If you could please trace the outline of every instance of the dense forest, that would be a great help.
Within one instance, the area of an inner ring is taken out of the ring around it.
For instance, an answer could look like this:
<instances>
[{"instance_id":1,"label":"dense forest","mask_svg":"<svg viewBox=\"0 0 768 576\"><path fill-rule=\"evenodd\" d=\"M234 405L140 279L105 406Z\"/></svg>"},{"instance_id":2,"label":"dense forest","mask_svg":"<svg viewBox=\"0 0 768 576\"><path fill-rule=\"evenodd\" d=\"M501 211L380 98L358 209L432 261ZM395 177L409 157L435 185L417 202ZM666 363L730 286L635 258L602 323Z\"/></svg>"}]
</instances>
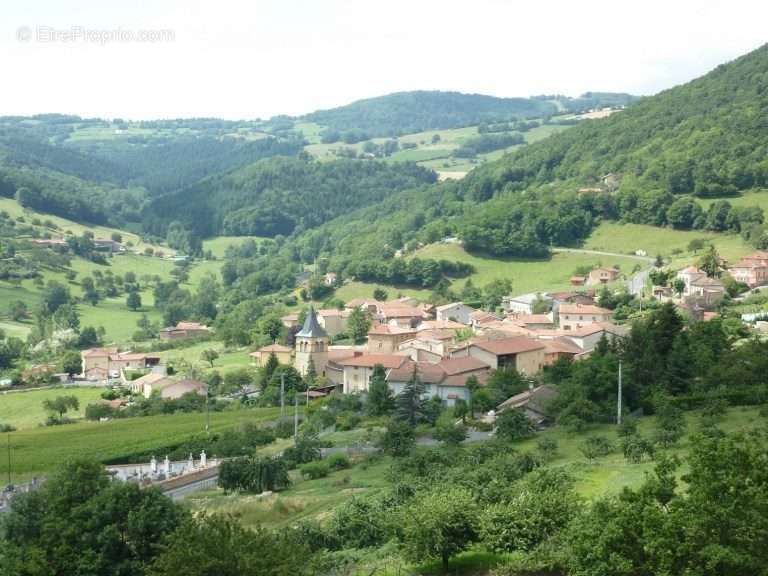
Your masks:
<instances>
[{"instance_id":1,"label":"dense forest","mask_svg":"<svg viewBox=\"0 0 768 576\"><path fill-rule=\"evenodd\" d=\"M640 101L626 110L601 121L590 121L557 136L520 150L500 161L477 170L467 182L469 188L491 187L495 192L520 189L552 182L573 183L578 186L598 182L602 176L612 172L622 178L622 185L662 190L674 194L690 193L699 196L718 196L768 184L768 126L764 121L768 108L768 45L730 63L722 65L703 77Z\"/></svg>"},{"instance_id":2,"label":"dense forest","mask_svg":"<svg viewBox=\"0 0 768 576\"><path fill-rule=\"evenodd\" d=\"M279 158L261 161L224 175L212 177L175 193L158 198L146 208L143 220L147 229L154 233L164 234L170 222L178 221L198 235L203 237L221 233L231 235L287 236L293 233L315 227L331 219L360 207L375 203L398 191L435 182L434 172L409 164L400 163L391 165L379 162L361 162L349 160L322 163L303 158Z\"/></svg>"}]
</instances>

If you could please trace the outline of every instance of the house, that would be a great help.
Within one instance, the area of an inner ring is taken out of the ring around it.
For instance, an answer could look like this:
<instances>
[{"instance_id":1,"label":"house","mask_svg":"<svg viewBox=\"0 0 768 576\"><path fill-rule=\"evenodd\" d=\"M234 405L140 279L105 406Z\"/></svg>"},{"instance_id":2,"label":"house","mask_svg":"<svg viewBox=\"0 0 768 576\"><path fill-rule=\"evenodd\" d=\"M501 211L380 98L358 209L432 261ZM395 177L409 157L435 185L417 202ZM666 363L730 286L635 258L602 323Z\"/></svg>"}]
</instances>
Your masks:
<instances>
[{"instance_id":1,"label":"house","mask_svg":"<svg viewBox=\"0 0 768 576\"><path fill-rule=\"evenodd\" d=\"M707 304L711 304L720 300L726 293L725 287L721 281L714 278L710 278L706 276L691 280L688 286L688 296L702 299Z\"/></svg>"},{"instance_id":2,"label":"house","mask_svg":"<svg viewBox=\"0 0 768 576\"><path fill-rule=\"evenodd\" d=\"M438 330L443 331L448 330L454 333L459 330L463 330L467 327L460 323L450 320L445 321L431 320L424 320L417 326L418 330Z\"/></svg>"},{"instance_id":3,"label":"house","mask_svg":"<svg viewBox=\"0 0 768 576\"><path fill-rule=\"evenodd\" d=\"M413 360L422 360L426 361L439 362L441 358L448 356L449 348L455 339L455 332L451 330L419 330L414 338L401 343L396 352L406 354Z\"/></svg>"},{"instance_id":4,"label":"house","mask_svg":"<svg viewBox=\"0 0 768 576\"><path fill-rule=\"evenodd\" d=\"M439 397L445 406L453 406L458 399L469 401L470 392L466 386L466 380L473 376L482 384L486 383L489 373L489 367L481 361L471 358L457 358L453 359L444 359L438 363L408 361L396 368L388 370L386 378L388 386L394 395L400 394L411 379L415 371L425 388L423 398Z\"/></svg>"},{"instance_id":5,"label":"house","mask_svg":"<svg viewBox=\"0 0 768 576\"><path fill-rule=\"evenodd\" d=\"M552 300L547 293L530 293L512 297L504 297L502 300L502 305L506 314L520 313L525 314L533 314L537 304L542 302L547 304L551 304Z\"/></svg>"},{"instance_id":6,"label":"house","mask_svg":"<svg viewBox=\"0 0 768 576\"><path fill-rule=\"evenodd\" d=\"M332 287L336 285L338 280L338 275L334 272L329 272L323 275L323 283L327 286Z\"/></svg>"},{"instance_id":7,"label":"house","mask_svg":"<svg viewBox=\"0 0 768 576\"><path fill-rule=\"evenodd\" d=\"M179 322L175 327L167 327L159 331L159 336L161 340L182 340L206 335L210 333L210 329L206 326L196 322Z\"/></svg>"},{"instance_id":8,"label":"house","mask_svg":"<svg viewBox=\"0 0 768 576\"><path fill-rule=\"evenodd\" d=\"M401 367L405 362L409 361L407 357L399 355L387 354L363 354L344 359L334 362L339 366L342 373L341 383L345 394L367 392L373 370L376 365L381 365L387 370Z\"/></svg>"},{"instance_id":9,"label":"house","mask_svg":"<svg viewBox=\"0 0 768 576\"><path fill-rule=\"evenodd\" d=\"M274 344L263 347L249 354L253 364L262 369L267 363L270 355L274 354L279 363L285 365L291 365L292 357L292 348L275 343Z\"/></svg>"},{"instance_id":10,"label":"house","mask_svg":"<svg viewBox=\"0 0 768 576\"><path fill-rule=\"evenodd\" d=\"M566 359L573 360L584 352L581 348L568 338L562 337L558 337L550 340L543 340L545 348L544 355L544 363L548 366L561 359Z\"/></svg>"},{"instance_id":11,"label":"house","mask_svg":"<svg viewBox=\"0 0 768 576\"><path fill-rule=\"evenodd\" d=\"M614 267L601 267L591 270L587 278L586 283L588 285L596 285L605 284L616 281L619 278L620 270Z\"/></svg>"},{"instance_id":12,"label":"house","mask_svg":"<svg viewBox=\"0 0 768 576\"><path fill-rule=\"evenodd\" d=\"M758 251L748 256L744 257L735 264L727 269L730 274L736 281L746 284L751 288L768 284L768 251Z\"/></svg>"},{"instance_id":13,"label":"house","mask_svg":"<svg viewBox=\"0 0 768 576\"><path fill-rule=\"evenodd\" d=\"M111 253L121 252L125 252L125 247L120 243L110 239L94 239L93 242L94 248L98 251L103 251Z\"/></svg>"},{"instance_id":14,"label":"house","mask_svg":"<svg viewBox=\"0 0 768 576\"><path fill-rule=\"evenodd\" d=\"M549 419L547 411L548 405L558 397L559 394L558 389L552 386L544 385L531 388L506 400L498 407L496 412L499 413L509 410L518 410L523 412L535 427L540 427L546 424Z\"/></svg>"},{"instance_id":15,"label":"house","mask_svg":"<svg viewBox=\"0 0 768 576\"><path fill-rule=\"evenodd\" d=\"M318 321L328 335L332 337L337 335L346 331L348 319L350 314L350 310L328 309L322 309L317 311Z\"/></svg>"},{"instance_id":16,"label":"house","mask_svg":"<svg viewBox=\"0 0 768 576\"><path fill-rule=\"evenodd\" d=\"M413 338L418 331L414 328L404 328L399 326L386 324L379 324L371 328L368 333L368 352L376 354L391 354L397 352L400 344Z\"/></svg>"},{"instance_id":17,"label":"house","mask_svg":"<svg viewBox=\"0 0 768 576\"><path fill-rule=\"evenodd\" d=\"M690 266L676 273L676 278L682 280L685 284L685 288L682 295L686 296L691 295L691 283L704 277L706 277L706 273L694 266Z\"/></svg>"},{"instance_id":18,"label":"house","mask_svg":"<svg viewBox=\"0 0 768 576\"><path fill-rule=\"evenodd\" d=\"M173 379L162 372L150 372L136 379L128 381L127 384L133 394L142 394L145 398L149 398L154 390L159 390L164 384L168 383Z\"/></svg>"},{"instance_id":19,"label":"house","mask_svg":"<svg viewBox=\"0 0 768 576\"><path fill-rule=\"evenodd\" d=\"M452 320L465 325L470 325L470 317L472 313L476 312L476 309L466 305L462 301L453 303L437 306L435 310L435 320L442 321Z\"/></svg>"},{"instance_id":20,"label":"house","mask_svg":"<svg viewBox=\"0 0 768 576\"><path fill-rule=\"evenodd\" d=\"M551 314L526 314L512 317L507 321L509 322L531 330L552 329L554 328L554 322Z\"/></svg>"},{"instance_id":21,"label":"house","mask_svg":"<svg viewBox=\"0 0 768 576\"><path fill-rule=\"evenodd\" d=\"M206 396L208 388L206 384L196 380L189 379L175 380L165 383L161 387L155 386L155 389L160 389L160 398L167 400L178 399L187 394L193 393L202 396Z\"/></svg>"},{"instance_id":22,"label":"house","mask_svg":"<svg viewBox=\"0 0 768 576\"><path fill-rule=\"evenodd\" d=\"M159 365L160 361L160 356L141 353L119 352L117 348L96 348L81 351L82 373L84 378L94 381L110 378L117 378L125 369L141 370Z\"/></svg>"},{"instance_id":23,"label":"house","mask_svg":"<svg viewBox=\"0 0 768 576\"><path fill-rule=\"evenodd\" d=\"M514 336L493 340L482 340L470 343L454 349L451 353L451 358L469 357L482 361L493 369L506 368L513 368L521 373L531 375L538 373L544 365L545 345L541 342L525 336Z\"/></svg>"},{"instance_id":24,"label":"house","mask_svg":"<svg viewBox=\"0 0 768 576\"><path fill-rule=\"evenodd\" d=\"M574 304L567 303L561 304L557 307L558 321L559 327L564 330L570 330L583 327L593 323L610 321L614 311L591 304Z\"/></svg>"},{"instance_id":25,"label":"house","mask_svg":"<svg viewBox=\"0 0 768 576\"><path fill-rule=\"evenodd\" d=\"M545 343L551 340L562 338L569 340L581 349L582 353L591 352L604 335L610 341L617 337L624 337L628 334L628 330L624 327L614 325L610 323L592 323L585 326L568 330L543 330L534 332L533 337L534 337Z\"/></svg>"},{"instance_id":26,"label":"house","mask_svg":"<svg viewBox=\"0 0 768 576\"><path fill-rule=\"evenodd\" d=\"M479 328L487 324L498 321L501 319L493 313L480 310L476 310L469 315L470 325L474 328Z\"/></svg>"},{"instance_id":27,"label":"house","mask_svg":"<svg viewBox=\"0 0 768 576\"><path fill-rule=\"evenodd\" d=\"M393 302L377 302L375 305L375 317L380 323L387 324L391 324L405 328L415 327L421 323L426 317L425 311L419 308L395 301Z\"/></svg>"},{"instance_id":28,"label":"house","mask_svg":"<svg viewBox=\"0 0 768 576\"><path fill-rule=\"evenodd\" d=\"M281 321L284 327L289 329L293 328L298 325L299 313L292 313L281 317Z\"/></svg>"},{"instance_id":29,"label":"house","mask_svg":"<svg viewBox=\"0 0 768 576\"><path fill-rule=\"evenodd\" d=\"M582 286L586 284L587 278L584 276L579 275L575 275L575 276L570 277L569 281L570 285L575 286Z\"/></svg>"}]
</instances>

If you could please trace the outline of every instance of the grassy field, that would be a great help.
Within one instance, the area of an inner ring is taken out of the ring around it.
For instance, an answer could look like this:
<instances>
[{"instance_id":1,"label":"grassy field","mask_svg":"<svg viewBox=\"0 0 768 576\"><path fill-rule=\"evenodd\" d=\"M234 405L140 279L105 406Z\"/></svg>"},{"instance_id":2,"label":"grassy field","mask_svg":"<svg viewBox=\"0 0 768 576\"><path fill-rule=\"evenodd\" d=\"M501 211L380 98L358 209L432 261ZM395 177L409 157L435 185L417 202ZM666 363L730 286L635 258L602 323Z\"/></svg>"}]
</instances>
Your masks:
<instances>
[{"instance_id":1,"label":"grassy field","mask_svg":"<svg viewBox=\"0 0 768 576\"><path fill-rule=\"evenodd\" d=\"M111 227L98 225L84 225L61 217L34 211L30 209L24 208L13 199L2 197L0 201L0 210L5 211L14 218L23 216L29 224L34 217L44 221L48 220L57 225L59 230L49 229L52 235L62 235L67 232L80 236L84 231L92 231L97 239L109 239L113 233L121 233L124 243L132 242L134 249L142 250L147 247L162 250L167 254L175 252L171 249L143 242L138 235Z\"/></svg>"},{"instance_id":2,"label":"grassy field","mask_svg":"<svg viewBox=\"0 0 768 576\"><path fill-rule=\"evenodd\" d=\"M257 241L263 240L264 238L256 236L221 236L212 238L203 241L203 250L207 252L209 249L216 258L222 258L225 256L226 250L229 246L238 246L246 241L251 239Z\"/></svg>"},{"instance_id":3,"label":"grassy field","mask_svg":"<svg viewBox=\"0 0 768 576\"><path fill-rule=\"evenodd\" d=\"M732 206L741 207L745 207L758 206L768 213L768 189L759 189L745 192L738 196L725 198ZM705 209L712 204L720 199L698 199L699 202Z\"/></svg>"},{"instance_id":4,"label":"grassy field","mask_svg":"<svg viewBox=\"0 0 768 576\"><path fill-rule=\"evenodd\" d=\"M159 352L158 354L166 363L177 364L181 361L185 361L195 365L198 365L205 370L209 370L211 365L201 360L201 354L204 350L211 349L215 350L219 353L219 357L214 363L214 369L222 373L238 368L248 367L250 364L249 350L244 348L234 350L226 349L221 341L209 341L195 344L191 346L182 348Z\"/></svg>"},{"instance_id":5,"label":"grassy field","mask_svg":"<svg viewBox=\"0 0 768 576\"><path fill-rule=\"evenodd\" d=\"M429 295L431 291L417 289L393 287L381 284L360 282L348 282L336 290L334 296L345 302L358 298L372 298L374 290L378 288L384 289L387 293L389 299L394 299L401 296L410 296L415 298L426 299Z\"/></svg>"},{"instance_id":6,"label":"grassy field","mask_svg":"<svg viewBox=\"0 0 768 576\"><path fill-rule=\"evenodd\" d=\"M20 430L35 427L45 422L48 414L42 407L43 400L53 399L59 396L74 396L78 398L80 405L79 410L66 413L69 418L79 418L83 417L86 405L99 401L103 388L90 388L58 387L42 390L34 390L21 392L5 393L0 392L0 423L9 424Z\"/></svg>"},{"instance_id":7,"label":"grassy field","mask_svg":"<svg viewBox=\"0 0 768 576\"><path fill-rule=\"evenodd\" d=\"M583 266L616 265L627 272L631 271L641 260L627 256L604 256L575 253L555 253L550 260L525 260L488 258L469 254L460 246L452 244L432 244L417 251L412 255L417 257L453 260L472 264L477 271L471 277L475 286L483 286L496 279L510 279L513 285L513 292L518 293L537 291L545 291L564 290L569 288L569 279L577 268ZM454 289L462 287L466 280L456 280L453 284Z\"/></svg>"},{"instance_id":8,"label":"grassy field","mask_svg":"<svg viewBox=\"0 0 768 576\"><path fill-rule=\"evenodd\" d=\"M692 263L702 254L689 252L687 246L692 239L702 239L713 243L722 257L730 261L734 261L753 250L738 234L722 234L700 231L686 231L635 224L621 224L613 222L604 222L597 227L584 244L585 249L608 251L623 253L633 253L637 250L645 250L649 256L654 257L660 253L666 258L672 258L673 264L681 266ZM673 256L672 251L681 251Z\"/></svg>"},{"instance_id":9,"label":"grassy field","mask_svg":"<svg viewBox=\"0 0 768 576\"><path fill-rule=\"evenodd\" d=\"M65 461L79 457L91 457L103 461L125 458L131 455L179 444L193 435L202 433L204 429L205 415L201 413L190 413L122 419L105 422L85 422L55 427L47 427L19 430L10 434L12 453L11 469L14 482L46 474ZM210 414L211 431L225 430L247 422L263 423L275 419L279 414L279 408L261 408L257 409L241 409ZM0 479L7 476L8 465L6 458L0 458Z\"/></svg>"}]
</instances>

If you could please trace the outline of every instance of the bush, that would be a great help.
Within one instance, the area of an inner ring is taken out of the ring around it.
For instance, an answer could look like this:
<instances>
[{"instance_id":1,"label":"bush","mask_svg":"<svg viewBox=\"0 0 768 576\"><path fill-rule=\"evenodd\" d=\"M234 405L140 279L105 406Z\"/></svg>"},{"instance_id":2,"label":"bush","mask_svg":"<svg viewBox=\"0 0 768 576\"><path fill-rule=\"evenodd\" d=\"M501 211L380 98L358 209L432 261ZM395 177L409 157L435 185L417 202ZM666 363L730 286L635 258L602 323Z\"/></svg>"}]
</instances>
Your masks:
<instances>
[{"instance_id":1,"label":"bush","mask_svg":"<svg viewBox=\"0 0 768 576\"><path fill-rule=\"evenodd\" d=\"M530 420L523 412L516 410L508 410L498 415L496 420L497 436L501 439L511 441L523 439L533 436L534 430Z\"/></svg>"},{"instance_id":2,"label":"bush","mask_svg":"<svg viewBox=\"0 0 768 576\"><path fill-rule=\"evenodd\" d=\"M589 460L610 454L615 448L608 438L601 436L591 436L582 443L579 449L582 454Z\"/></svg>"},{"instance_id":3,"label":"bush","mask_svg":"<svg viewBox=\"0 0 768 576\"><path fill-rule=\"evenodd\" d=\"M88 420L97 421L103 418L110 418L114 416L116 411L113 407L105 403L98 403L96 404L89 404L85 410L85 418Z\"/></svg>"},{"instance_id":4,"label":"bush","mask_svg":"<svg viewBox=\"0 0 768 576\"><path fill-rule=\"evenodd\" d=\"M549 462L557 456L558 442L554 438L548 437L542 437L537 440L537 451L543 462Z\"/></svg>"},{"instance_id":5,"label":"bush","mask_svg":"<svg viewBox=\"0 0 768 576\"><path fill-rule=\"evenodd\" d=\"M346 469L350 467L350 462L348 458L345 454L341 453L334 453L329 456L326 460L327 464L331 469L338 470Z\"/></svg>"},{"instance_id":6,"label":"bush","mask_svg":"<svg viewBox=\"0 0 768 576\"><path fill-rule=\"evenodd\" d=\"M653 458L654 452L654 444L649 440L644 438L639 434L636 433L631 435L625 436L622 440L622 451L625 458L632 463L640 463L646 455L649 459Z\"/></svg>"},{"instance_id":7,"label":"bush","mask_svg":"<svg viewBox=\"0 0 768 576\"><path fill-rule=\"evenodd\" d=\"M330 471L330 467L328 462L321 460L309 462L300 466L300 471L303 478L312 480L326 477Z\"/></svg>"}]
</instances>

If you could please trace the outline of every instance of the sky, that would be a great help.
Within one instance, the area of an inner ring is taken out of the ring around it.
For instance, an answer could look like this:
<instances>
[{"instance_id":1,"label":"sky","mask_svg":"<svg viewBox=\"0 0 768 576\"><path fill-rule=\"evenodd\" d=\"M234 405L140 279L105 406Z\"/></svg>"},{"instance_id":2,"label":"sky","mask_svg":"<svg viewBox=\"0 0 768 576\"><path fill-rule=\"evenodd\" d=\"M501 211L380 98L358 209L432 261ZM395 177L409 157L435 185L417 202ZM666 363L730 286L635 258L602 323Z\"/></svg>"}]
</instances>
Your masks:
<instances>
[{"instance_id":1,"label":"sky","mask_svg":"<svg viewBox=\"0 0 768 576\"><path fill-rule=\"evenodd\" d=\"M236 119L266 118L278 114L298 115L404 89L449 90L509 97L556 93L576 96L586 91L610 91L649 95L700 76L719 64L755 49L765 42L768 2L748 0L581 1L443 0L215 0L4 0L0 5L0 59L4 80L0 93L0 115L26 115L55 112L92 117L135 119L209 117Z\"/></svg>"}]
</instances>

